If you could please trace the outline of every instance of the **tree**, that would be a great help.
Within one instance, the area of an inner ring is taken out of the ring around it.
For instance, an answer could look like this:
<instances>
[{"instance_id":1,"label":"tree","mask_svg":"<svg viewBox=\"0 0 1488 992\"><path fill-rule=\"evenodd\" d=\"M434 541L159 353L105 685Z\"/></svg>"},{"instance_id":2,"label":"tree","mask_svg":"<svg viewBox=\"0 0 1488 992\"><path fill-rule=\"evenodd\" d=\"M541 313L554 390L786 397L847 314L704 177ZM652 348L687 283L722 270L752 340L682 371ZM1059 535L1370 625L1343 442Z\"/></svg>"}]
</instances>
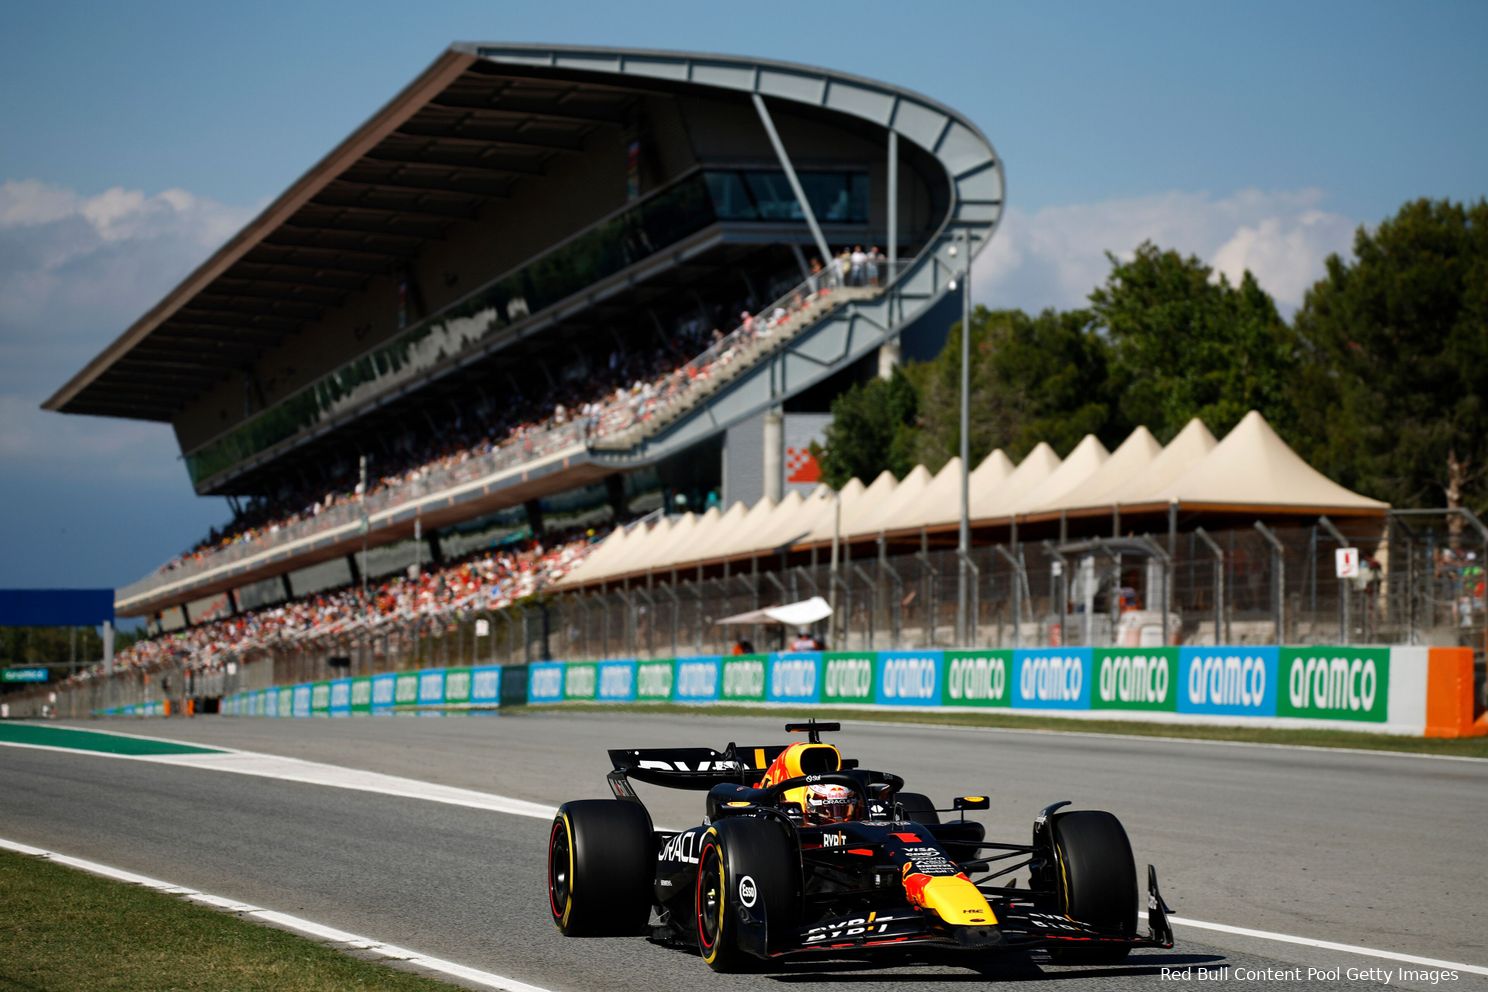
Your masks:
<instances>
[{"instance_id":1,"label":"tree","mask_svg":"<svg viewBox=\"0 0 1488 992\"><path fill-rule=\"evenodd\" d=\"M851 387L831 402L832 421L825 430L825 445L812 444L812 450L821 467L824 481L838 489L854 476L868 483L886 468L900 478L914 467L911 452L918 405L917 391L902 368L896 368L889 379L876 379Z\"/></svg>"},{"instance_id":2,"label":"tree","mask_svg":"<svg viewBox=\"0 0 1488 992\"><path fill-rule=\"evenodd\" d=\"M1361 227L1356 233L1352 261L1329 257L1325 277L1309 289L1295 322L1303 347L1299 372L1299 419L1308 443L1302 453L1344 483L1399 505L1482 508L1488 499L1484 470L1488 463L1488 200L1467 205L1421 199L1406 204L1372 233Z\"/></svg>"},{"instance_id":3,"label":"tree","mask_svg":"<svg viewBox=\"0 0 1488 992\"><path fill-rule=\"evenodd\" d=\"M1018 310L990 311L979 306L973 314L970 420L970 449L974 462L999 446L1017 461L1042 440L1062 452L1070 450L1086 433L1110 434L1110 406L1107 388L1108 348L1093 327L1089 311L1059 312L1049 309L1034 317ZM915 460L936 471L959 452L960 352L960 324L954 326L944 349L917 377L921 384L921 428L914 448Z\"/></svg>"},{"instance_id":4,"label":"tree","mask_svg":"<svg viewBox=\"0 0 1488 992\"><path fill-rule=\"evenodd\" d=\"M1173 437L1192 417L1200 417L1216 434L1228 431L1251 409L1258 409L1285 435L1293 425L1290 385L1296 354L1295 336L1248 271L1236 287L1197 258L1162 250L1149 242L1141 245L1129 262L1108 255L1113 266L1105 284L1089 296L1096 319L1109 336L1113 395L1118 396L1116 417L1124 426L1147 425L1162 441Z\"/></svg>"}]
</instances>

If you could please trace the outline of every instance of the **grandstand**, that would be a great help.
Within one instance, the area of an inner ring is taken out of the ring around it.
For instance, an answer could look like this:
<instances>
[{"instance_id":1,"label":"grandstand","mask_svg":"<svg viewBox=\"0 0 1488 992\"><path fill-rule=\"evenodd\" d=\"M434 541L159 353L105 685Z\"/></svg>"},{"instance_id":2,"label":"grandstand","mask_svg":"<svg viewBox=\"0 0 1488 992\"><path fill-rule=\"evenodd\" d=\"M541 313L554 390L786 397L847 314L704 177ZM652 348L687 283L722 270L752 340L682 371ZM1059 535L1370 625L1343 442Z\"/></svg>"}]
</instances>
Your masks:
<instances>
[{"instance_id":1,"label":"grandstand","mask_svg":"<svg viewBox=\"0 0 1488 992\"><path fill-rule=\"evenodd\" d=\"M170 422L196 492L230 497L236 520L116 596L119 615L148 617L168 630L420 571L452 571L467 557L556 547L572 558L612 526L660 509L783 498L787 447L802 448L837 392L910 354L934 351L958 309L952 284L969 260L952 247L964 237L979 252L1001 218L1002 164L976 126L934 101L890 85L822 69L733 56L472 43L454 45L52 396L47 410Z\"/></svg>"}]
</instances>

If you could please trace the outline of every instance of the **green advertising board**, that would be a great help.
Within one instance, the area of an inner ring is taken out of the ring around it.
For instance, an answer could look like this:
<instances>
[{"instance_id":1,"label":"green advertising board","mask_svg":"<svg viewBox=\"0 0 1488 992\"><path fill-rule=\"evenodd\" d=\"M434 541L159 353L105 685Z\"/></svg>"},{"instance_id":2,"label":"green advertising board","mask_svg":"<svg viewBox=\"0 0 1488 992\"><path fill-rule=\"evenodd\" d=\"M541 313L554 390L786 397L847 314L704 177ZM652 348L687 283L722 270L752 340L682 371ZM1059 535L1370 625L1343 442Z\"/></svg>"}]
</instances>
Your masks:
<instances>
[{"instance_id":1,"label":"green advertising board","mask_svg":"<svg viewBox=\"0 0 1488 992\"><path fill-rule=\"evenodd\" d=\"M394 698L394 705L415 705L418 700L418 689L419 675L415 672L396 675Z\"/></svg>"},{"instance_id":2,"label":"green advertising board","mask_svg":"<svg viewBox=\"0 0 1488 992\"><path fill-rule=\"evenodd\" d=\"M942 705L966 707L1008 707L1013 666L1011 650L955 651L948 650L943 653L942 687Z\"/></svg>"},{"instance_id":3,"label":"green advertising board","mask_svg":"<svg viewBox=\"0 0 1488 992\"><path fill-rule=\"evenodd\" d=\"M469 667L447 668L445 676L444 703L465 703L469 701L471 684L471 673Z\"/></svg>"},{"instance_id":4,"label":"green advertising board","mask_svg":"<svg viewBox=\"0 0 1488 992\"><path fill-rule=\"evenodd\" d=\"M1171 647L1142 647L1138 648L1098 648L1093 651L1094 683L1090 697L1091 709L1111 709L1176 712L1179 686L1179 650Z\"/></svg>"},{"instance_id":5,"label":"green advertising board","mask_svg":"<svg viewBox=\"0 0 1488 992\"><path fill-rule=\"evenodd\" d=\"M277 715L281 717L287 717L292 715L293 711L293 690L290 686L279 689L278 698L278 706Z\"/></svg>"},{"instance_id":6,"label":"green advertising board","mask_svg":"<svg viewBox=\"0 0 1488 992\"><path fill-rule=\"evenodd\" d=\"M823 658L821 690L821 701L833 703L872 703L874 699L875 654L871 652L857 653L834 653L826 653Z\"/></svg>"},{"instance_id":7,"label":"green advertising board","mask_svg":"<svg viewBox=\"0 0 1488 992\"><path fill-rule=\"evenodd\" d=\"M351 708L353 712L366 712L370 710L372 695L372 679L368 677L358 677L353 680L351 688Z\"/></svg>"},{"instance_id":8,"label":"green advertising board","mask_svg":"<svg viewBox=\"0 0 1488 992\"><path fill-rule=\"evenodd\" d=\"M721 662L722 677L719 698L726 701L763 701L766 694L766 672L768 663L766 655L752 654L724 657Z\"/></svg>"},{"instance_id":9,"label":"green advertising board","mask_svg":"<svg viewBox=\"0 0 1488 992\"><path fill-rule=\"evenodd\" d=\"M331 687L329 682L318 682L312 684L311 701L311 712L326 712L329 708Z\"/></svg>"},{"instance_id":10,"label":"green advertising board","mask_svg":"<svg viewBox=\"0 0 1488 992\"><path fill-rule=\"evenodd\" d=\"M593 663L567 663L564 673L564 700L592 700L596 697L597 683L597 665Z\"/></svg>"},{"instance_id":11,"label":"green advertising board","mask_svg":"<svg viewBox=\"0 0 1488 992\"><path fill-rule=\"evenodd\" d=\"M671 698L675 668L674 659L663 660L641 661L637 662L636 681L636 701L666 701Z\"/></svg>"},{"instance_id":12,"label":"green advertising board","mask_svg":"<svg viewBox=\"0 0 1488 992\"><path fill-rule=\"evenodd\" d=\"M1389 648L1316 646L1281 648L1278 677L1277 712L1279 716L1377 722L1386 722L1388 715L1389 677Z\"/></svg>"}]
</instances>

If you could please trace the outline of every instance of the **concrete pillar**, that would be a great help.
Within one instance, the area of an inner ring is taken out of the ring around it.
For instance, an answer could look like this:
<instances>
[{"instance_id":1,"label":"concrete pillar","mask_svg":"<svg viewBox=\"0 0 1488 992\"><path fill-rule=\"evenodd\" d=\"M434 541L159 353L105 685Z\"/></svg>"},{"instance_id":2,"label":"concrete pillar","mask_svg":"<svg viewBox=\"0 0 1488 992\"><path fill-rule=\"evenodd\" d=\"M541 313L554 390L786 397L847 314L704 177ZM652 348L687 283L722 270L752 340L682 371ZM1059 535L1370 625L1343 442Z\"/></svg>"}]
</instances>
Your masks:
<instances>
[{"instance_id":1,"label":"concrete pillar","mask_svg":"<svg viewBox=\"0 0 1488 992\"><path fill-rule=\"evenodd\" d=\"M902 350L900 341L897 335L885 340L878 350L878 378L887 380L891 378L893 371L901 362Z\"/></svg>"},{"instance_id":2,"label":"concrete pillar","mask_svg":"<svg viewBox=\"0 0 1488 992\"><path fill-rule=\"evenodd\" d=\"M777 503L783 496L783 485L784 481L783 464L784 449L783 442L783 413L780 408L771 408L764 416L763 460L762 469L764 495Z\"/></svg>"}]
</instances>

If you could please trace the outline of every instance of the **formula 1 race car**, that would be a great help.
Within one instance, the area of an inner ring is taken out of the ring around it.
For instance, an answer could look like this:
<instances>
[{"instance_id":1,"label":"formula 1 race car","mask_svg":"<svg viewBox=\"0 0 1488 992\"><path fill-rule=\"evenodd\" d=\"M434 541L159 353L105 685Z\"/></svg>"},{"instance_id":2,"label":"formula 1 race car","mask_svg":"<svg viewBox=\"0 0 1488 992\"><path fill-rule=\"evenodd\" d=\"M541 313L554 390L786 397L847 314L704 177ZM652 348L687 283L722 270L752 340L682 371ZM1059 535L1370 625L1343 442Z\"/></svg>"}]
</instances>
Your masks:
<instances>
[{"instance_id":1,"label":"formula 1 race car","mask_svg":"<svg viewBox=\"0 0 1488 992\"><path fill-rule=\"evenodd\" d=\"M785 727L808 738L790 745L611 750L608 780L616 799L570 801L559 808L550 835L546 878L553 923L567 936L639 934L696 948L716 971L737 971L798 953L834 954L928 945L970 951L1045 949L1059 962L1120 961L1135 947L1172 948L1173 938L1153 867L1148 866L1147 933L1137 932L1137 879L1131 847L1121 823L1110 812L1062 810L1069 802L1050 804L1035 817L1030 845L987 842L984 825L965 814L990 807L984 796L963 796L939 811L922 795L904 791L901 776L860 768L819 736L840 726L812 721ZM707 792L703 824L678 832L655 829L631 781ZM1011 877L1025 868L1030 876L1024 889Z\"/></svg>"}]
</instances>

